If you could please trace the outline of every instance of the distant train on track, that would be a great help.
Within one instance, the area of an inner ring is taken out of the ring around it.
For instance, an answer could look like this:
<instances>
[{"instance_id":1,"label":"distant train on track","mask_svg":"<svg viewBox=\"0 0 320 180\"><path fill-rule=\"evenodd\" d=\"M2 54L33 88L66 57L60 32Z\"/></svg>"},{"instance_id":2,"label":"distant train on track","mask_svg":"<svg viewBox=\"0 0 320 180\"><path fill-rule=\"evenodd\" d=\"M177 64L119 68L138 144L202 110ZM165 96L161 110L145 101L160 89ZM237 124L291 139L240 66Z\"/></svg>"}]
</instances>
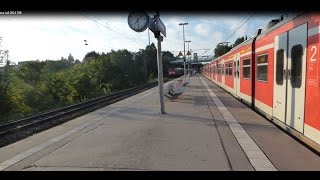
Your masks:
<instances>
[{"instance_id":1,"label":"distant train on track","mask_svg":"<svg viewBox=\"0 0 320 180\"><path fill-rule=\"evenodd\" d=\"M169 77L180 77L180 76L184 75L184 69L179 67L175 68L169 68L168 71Z\"/></svg>"},{"instance_id":2,"label":"distant train on track","mask_svg":"<svg viewBox=\"0 0 320 180\"><path fill-rule=\"evenodd\" d=\"M255 36L238 45L222 56L215 59L201 68L201 73L209 79L237 98L248 104L254 109L262 113L268 118L293 135L300 138L308 144L317 147L319 152L320 142L320 53L320 13L303 13L298 15L271 21L262 32L260 28Z\"/></svg>"}]
</instances>

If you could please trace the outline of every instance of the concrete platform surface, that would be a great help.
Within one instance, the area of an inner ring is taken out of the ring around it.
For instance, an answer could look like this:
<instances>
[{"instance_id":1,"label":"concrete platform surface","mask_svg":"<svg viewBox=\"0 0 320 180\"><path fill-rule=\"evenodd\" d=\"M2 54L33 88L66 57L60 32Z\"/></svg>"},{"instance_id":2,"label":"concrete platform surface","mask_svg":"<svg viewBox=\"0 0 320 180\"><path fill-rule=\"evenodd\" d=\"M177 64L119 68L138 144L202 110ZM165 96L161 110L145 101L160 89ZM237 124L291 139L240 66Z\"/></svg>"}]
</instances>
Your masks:
<instances>
[{"instance_id":1,"label":"concrete platform surface","mask_svg":"<svg viewBox=\"0 0 320 180\"><path fill-rule=\"evenodd\" d=\"M165 108L166 114L160 115L158 87L153 88L126 99L77 118L73 120L0 149L0 170L11 171L15 170L32 171L134 171L165 171L169 170L196 171L202 170L209 171L239 171L316 170L320 170L320 158L315 154L279 129L274 125L251 110L202 76L191 77L186 92L173 101L165 98Z\"/></svg>"}]
</instances>

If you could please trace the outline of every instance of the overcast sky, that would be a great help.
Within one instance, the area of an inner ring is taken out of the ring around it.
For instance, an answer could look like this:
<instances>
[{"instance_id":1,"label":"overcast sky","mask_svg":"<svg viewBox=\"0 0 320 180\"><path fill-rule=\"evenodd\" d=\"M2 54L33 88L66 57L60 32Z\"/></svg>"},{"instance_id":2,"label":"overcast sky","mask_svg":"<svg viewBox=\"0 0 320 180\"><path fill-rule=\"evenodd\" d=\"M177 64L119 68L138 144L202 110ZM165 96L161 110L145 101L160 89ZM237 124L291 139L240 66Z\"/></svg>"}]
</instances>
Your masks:
<instances>
[{"instance_id":1,"label":"overcast sky","mask_svg":"<svg viewBox=\"0 0 320 180\"><path fill-rule=\"evenodd\" d=\"M92 14L88 13L69 15L56 14L46 15L25 15L0 15L0 37L2 37L2 49L9 49L10 60L14 62L30 60L56 60L66 56L70 53L77 59L82 60L85 54L90 51L104 52L106 53L112 50L126 49L130 51L135 52L145 48L149 44L148 35L148 30L138 33L130 29L127 22L128 13L106 14ZM233 43L237 37L246 36L250 37L256 34L258 28L262 28L272 19L281 17L281 13L253 14L254 13L215 14L205 13L201 14L183 13L184 14L164 13L160 12L161 18L166 27L167 35L164 39L162 46L162 51L170 51L176 56L183 48L183 43L182 26L177 25L180 23L189 22L185 27L185 41L190 40L189 46L193 53L198 53L198 56L208 55L212 55L216 44L220 42L228 41ZM153 34L150 30L150 42L157 44ZM150 16L154 16L154 12L147 12ZM85 45L84 40L87 40L88 45ZM186 51L189 45L186 42Z\"/></svg>"}]
</instances>

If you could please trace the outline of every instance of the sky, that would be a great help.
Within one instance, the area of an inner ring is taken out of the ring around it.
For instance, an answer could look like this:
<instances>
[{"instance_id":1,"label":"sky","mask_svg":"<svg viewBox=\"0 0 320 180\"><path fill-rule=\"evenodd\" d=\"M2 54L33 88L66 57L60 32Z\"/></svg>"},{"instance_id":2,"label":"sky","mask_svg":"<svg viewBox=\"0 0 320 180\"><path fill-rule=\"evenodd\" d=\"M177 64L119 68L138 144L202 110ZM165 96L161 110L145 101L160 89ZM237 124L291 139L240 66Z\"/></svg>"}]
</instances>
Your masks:
<instances>
[{"instance_id":1,"label":"sky","mask_svg":"<svg viewBox=\"0 0 320 180\"><path fill-rule=\"evenodd\" d=\"M62 57L66 57L71 53L74 58L81 61L87 52L93 51L106 53L115 50L126 49L132 52L136 52L140 49L145 49L149 42L157 45L157 42L152 32L147 30L139 33L132 30L128 25L128 13L99 14L81 13L64 15L60 14L40 15L42 14L30 14L22 12L20 15L0 15L0 37L2 37L2 42L0 46L1 50L9 50L9 60L15 62L31 60L57 60ZM178 24L188 22L184 27L186 41L191 41L189 44L189 49L200 56L211 56L216 45L221 42L229 42L233 43L239 37L244 36L253 37L259 28L263 28L271 19L280 18L281 13L262 13L244 12L231 14L197 13L160 13L160 17L166 28L166 35L162 43L162 51L169 51L176 55L181 51L183 52L183 28ZM147 12L151 18L156 12ZM184 46L188 50L188 42ZM85 39L88 45L85 45Z\"/></svg>"}]
</instances>

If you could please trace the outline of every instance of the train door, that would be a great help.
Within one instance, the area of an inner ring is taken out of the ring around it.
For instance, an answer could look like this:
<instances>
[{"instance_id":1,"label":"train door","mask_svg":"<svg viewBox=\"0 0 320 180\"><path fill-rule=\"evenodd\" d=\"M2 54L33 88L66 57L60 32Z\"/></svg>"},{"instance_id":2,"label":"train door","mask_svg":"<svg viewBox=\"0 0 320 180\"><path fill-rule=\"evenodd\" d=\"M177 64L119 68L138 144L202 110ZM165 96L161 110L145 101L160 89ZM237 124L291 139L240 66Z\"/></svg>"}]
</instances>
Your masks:
<instances>
[{"instance_id":1,"label":"train door","mask_svg":"<svg viewBox=\"0 0 320 180\"><path fill-rule=\"evenodd\" d=\"M240 96L240 78L239 74L240 75L239 71L240 67L239 69L240 61L240 53L238 53L234 55L234 59L233 63L234 67L234 76L233 74L234 80L234 91L236 95L236 96Z\"/></svg>"},{"instance_id":2,"label":"train door","mask_svg":"<svg viewBox=\"0 0 320 180\"><path fill-rule=\"evenodd\" d=\"M275 73L274 100L273 115L291 127L303 133L304 114L305 100L305 89L306 67L306 55L307 33L307 23L302 25L282 34L275 39L277 47L276 52ZM284 68L280 73L282 63ZM283 80L283 85L281 85L281 77ZM280 97L280 92L282 93L282 97ZM286 58L285 54L287 54L287 58ZM279 66L277 71L277 65ZM282 61L282 57L283 59L283 64Z\"/></svg>"},{"instance_id":3,"label":"train door","mask_svg":"<svg viewBox=\"0 0 320 180\"><path fill-rule=\"evenodd\" d=\"M225 69L224 60L222 60L221 64L221 68L222 74L221 72L222 78L222 85L224 88L225 82Z\"/></svg>"},{"instance_id":4,"label":"train door","mask_svg":"<svg viewBox=\"0 0 320 180\"><path fill-rule=\"evenodd\" d=\"M287 84L288 88L287 97L287 124L299 131L303 132L304 115L305 99L305 88L306 66L306 54L307 32L307 24L305 24L300 26L289 31L288 38L288 80Z\"/></svg>"},{"instance_id":5,"label":"train door","mask_svg":"<svg viewBox=\"0 0 320 180\"><path fill-rule=\"evenodd\" d=\"M214 77L215 71L214 70L215 66L214 68L214 63L212 63L212 71L211 75L212 81L214 81Z\"/></svg>"},{"instance_id":6,"label":"train door","mask_svg":"<svg viewBox=\"0 0 320 180\"><path fill-rule=\"evenodd\" d=\"M214 80L214 64L212 62L211 66L212 70L211 68L211 78L213 82Z\"/></svg>"},{"instance_id":7,"label":"train door","mask_svg":"<svg viewBox=\"0 0 320 180\"><path fill-rule=\"evenodd\" d=\"M215 68L215 62L213 65L213 73L212 77L215 82L215 77L216 71L215 70L216 66Z\"/></svg>"},{"instance_id":8,"label":"train door","mask_svg":"<svg viewBox=\"0 0 320 180\"><path fill-rule=\"evenodd\" d=\"M215 65L215 80L217 81L218 67L217 68L218 64L216 62Z\"/></svg>"},{"instance_id":9,"label":"train door","mask_svg":"<svg viewBox=\"0 0 320 180\"><path fill-rule=\"evenodd\" d=\"M240 53L237 53L237 95L240 96Z\"/></svg>"},{"instance_id":10,"label":"train door","mask_svg":"<svg viewBox=\"0 0 320 180\"><path fill-rule=\"evenodd\" d=\"M233 75L234 81L233 80L234 83L234 87L233 85L234 89L234 94L237 95L237 70L236 66L237 62L237 54L234 55L233 66L233 70L234 70Z\"/></svg>"},{"instance_id":11,"label":"train door","mask_svg":"<svg viewBox=\"0 0 320 180\"><path fill-rule=\"evenodd\" d=\"M210 74L210 78L213 82L213 72L214 74L213 69L213 64L210 64L211 70Z\"/></svg>"},{"instance_id":12,"label":"train door","mask_svg":"<svg viewBox=\"0 0 320 180\"><path fill-rule=\"evenodd\" d=\"M286 103L286 86L287 82L285 74L287 67L287 32L285 32L275 37L275 39L274 46L275 44L274 55L275 59L274 66L274 70L275 74L274 79L274 83L273 108L273 116L278 119L284 123L285 123Z\"/></svg>"},{"instance_id":13,"label":"train door","mask_svg":"<svg viewBox=\"0 0 320 180\"><path fill-rule=\"evenodd\" d=\"M208 78L211 80L211 73L212 69L211 64L209 64Z\"/></svg>"}]
</instances>

